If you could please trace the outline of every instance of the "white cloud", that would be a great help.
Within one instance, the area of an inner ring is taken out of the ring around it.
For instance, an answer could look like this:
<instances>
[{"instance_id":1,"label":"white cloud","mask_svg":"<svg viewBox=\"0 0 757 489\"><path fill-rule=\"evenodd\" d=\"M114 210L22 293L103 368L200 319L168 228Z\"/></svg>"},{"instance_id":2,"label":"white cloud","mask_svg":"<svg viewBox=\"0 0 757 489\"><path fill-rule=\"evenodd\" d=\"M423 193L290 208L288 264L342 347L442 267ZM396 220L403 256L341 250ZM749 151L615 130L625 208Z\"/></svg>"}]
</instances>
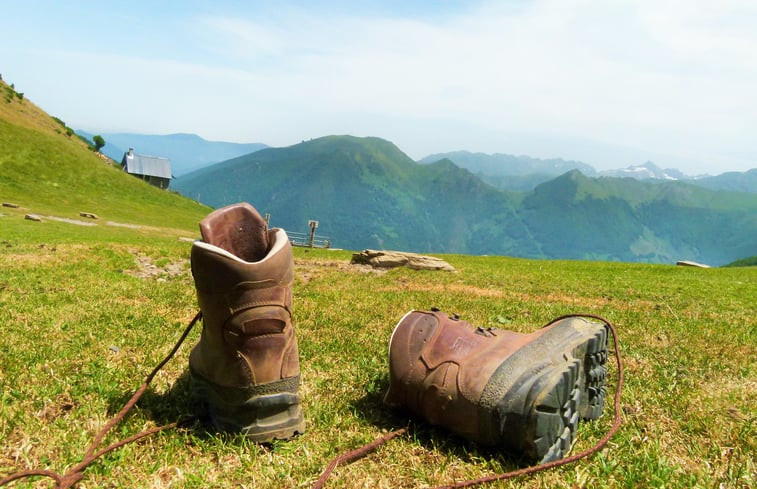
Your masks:
<instances>
[{"instance_id":1,"label":"white cloud","mask_svg":"<svg viewBox=\"0 0 757 489\"><path fill-rule=\"evenodd\" d=\"M164 45L154 52L71 53L59 49L27 53L30 70L52 70L66 90L79 93L75 100L50 102L66 108L88 126L113 124L139 132L197 132L205 137L263 142L280 146L332 132L388 137L413 156L453 149L526 153L574 158L591 153L597 166L606 166L643 153L660 156L663 167L685 162L701 171L708 164L742 169L757 166L757 143L752 136L757 123L757 98L752 95L757 82L757 4L752 2L539 0L528 2L492 2L434 17L350 14L322 8L303 9L284 5L229 15L191 16L175 23L193 34L179 38L185 45L180 59ZM108 78L65 71L65 66L94 66ZM547 139L577 142L571 147L562 143L553 146L562 154L549 154ZM86 95L95 93L98 102L85 102ZM597 143L593 152L581 149L593 141ZM525 141L539 141L528 148Z\"/></svg>"}]
</instances>

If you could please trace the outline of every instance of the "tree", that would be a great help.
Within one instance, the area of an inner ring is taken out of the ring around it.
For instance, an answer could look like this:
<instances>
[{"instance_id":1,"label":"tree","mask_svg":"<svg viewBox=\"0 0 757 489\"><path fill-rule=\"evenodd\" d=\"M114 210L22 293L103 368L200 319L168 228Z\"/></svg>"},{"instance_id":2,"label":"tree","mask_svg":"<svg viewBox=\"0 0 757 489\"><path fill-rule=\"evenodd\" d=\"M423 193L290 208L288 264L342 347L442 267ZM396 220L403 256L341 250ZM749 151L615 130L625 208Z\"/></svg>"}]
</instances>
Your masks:
<instances>
[{"instance_id":1,"label":"tree","mask_svg":"<svg viewBox=\"0 0 757 489\"><path fill-rule=\"evenodd\" d=\"M95 135L93 138L93 142L95 146L95 150L99 152L102 147L106 144L104 138L100 135Z\"/></svg>"}]
</instances>

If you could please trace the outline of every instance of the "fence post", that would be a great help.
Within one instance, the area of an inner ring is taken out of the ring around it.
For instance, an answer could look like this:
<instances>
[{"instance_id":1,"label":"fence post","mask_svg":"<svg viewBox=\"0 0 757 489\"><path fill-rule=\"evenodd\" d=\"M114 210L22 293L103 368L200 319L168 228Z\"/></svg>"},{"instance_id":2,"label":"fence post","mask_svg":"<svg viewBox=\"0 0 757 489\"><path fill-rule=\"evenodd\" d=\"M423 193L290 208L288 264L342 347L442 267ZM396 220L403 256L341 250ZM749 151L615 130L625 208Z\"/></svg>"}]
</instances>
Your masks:
<instances>
[{"instance_id":1,"label":"fence post","mask_svg":"<svg viewBox=\"0 0 757 489\"><path fill-rule=\"evenodd\" d=\"M309 247L311 248L313 247L315 234L315 230L317 229L319 222L316 220L309 220L308 223L309 228L310 226Z\"/></svg>"}]
</instances>

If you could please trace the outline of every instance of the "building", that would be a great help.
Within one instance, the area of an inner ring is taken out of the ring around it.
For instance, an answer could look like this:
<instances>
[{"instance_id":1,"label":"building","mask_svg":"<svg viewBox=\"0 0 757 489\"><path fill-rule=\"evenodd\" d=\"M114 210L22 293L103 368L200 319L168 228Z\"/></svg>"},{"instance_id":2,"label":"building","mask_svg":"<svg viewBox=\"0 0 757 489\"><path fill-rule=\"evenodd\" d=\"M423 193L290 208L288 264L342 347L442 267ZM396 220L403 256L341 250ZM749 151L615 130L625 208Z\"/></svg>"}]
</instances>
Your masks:
<instances>
[{"instance_id":1,"label":"building","mask_svg":"<svg viewBox=\"0 0 757 489\"><path fill-rule=\"evenodd\" d=\"M172 177L171 173L170 160L167 158L141 155L135 154L133 148L130 148L128 152L124 154L121 162L121 166L126 172L135 176L153 185L162 189L167 189L170 183Z\"/></svg>"}]
</instances>

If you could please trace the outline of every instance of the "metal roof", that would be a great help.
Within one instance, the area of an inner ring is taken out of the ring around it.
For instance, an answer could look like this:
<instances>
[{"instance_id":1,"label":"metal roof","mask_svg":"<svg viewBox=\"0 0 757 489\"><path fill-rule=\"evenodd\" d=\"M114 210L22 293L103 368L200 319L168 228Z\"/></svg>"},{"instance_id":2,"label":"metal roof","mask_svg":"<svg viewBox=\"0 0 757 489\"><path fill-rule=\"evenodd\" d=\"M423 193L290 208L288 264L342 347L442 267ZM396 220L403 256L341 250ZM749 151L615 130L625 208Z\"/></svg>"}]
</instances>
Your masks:
<instances>
[{"instance_id":1,"label":"metal roof","mask_svg":"<svg viewBox=\"0 0 757 489\"><path fill-rule=\"evenodd\" d=\"M152 176L170 179L172 178L170 164L170 160L166 158L134 154L130 156L128 153L124 155L123 161L125 161L125 168L128 173L141 175Z\"/></svg>"}]
</instances>

